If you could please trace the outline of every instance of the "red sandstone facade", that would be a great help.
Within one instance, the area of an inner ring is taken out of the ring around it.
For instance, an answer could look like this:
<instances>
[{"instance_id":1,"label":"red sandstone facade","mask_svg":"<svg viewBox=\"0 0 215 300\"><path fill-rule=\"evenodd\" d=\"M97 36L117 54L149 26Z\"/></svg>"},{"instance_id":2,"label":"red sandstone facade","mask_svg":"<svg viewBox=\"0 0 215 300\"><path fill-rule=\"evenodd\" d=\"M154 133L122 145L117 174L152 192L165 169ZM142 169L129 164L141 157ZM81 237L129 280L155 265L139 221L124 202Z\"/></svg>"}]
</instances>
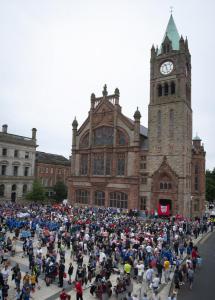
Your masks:
<instances>
[{"instance_id":1,"label":"red sandstone facade","mask_svg":"<svg viewBox=\"0 0 215 300\"><path fill-rule=\"evenodd\" d=\"M67 184L67 180L70 175L71 169L71 165L69 160L62 156L58 155L41 152L37 151L36 154L35 176L35 178L40 180L43 186L46 188L48 196L52 196L53 192L53 188L57 182L63 182L66 186Z\"/></svg>"},{"instance_id":2,"label":"red sandstone facade","mask_svg":"<svg viewBox=\"0 0 215 300\"><path fill-rule=\"evenodd\" d=\"M108 95L107 88L105 84L102 97L91 96L91 106L88 117L79 129L76 118L73 123L73 133L71 171L71 176L68 180L68 197L72 204L101 206L152 211L155 212L168 206L170 215L182 215L186 217L192 217L201 216L205 209L205 152L199 136L192 140L191 72L191 57L188 45L188 41L179 35L173 19L171 15L160 49L152 47L150 65L150 99L148 109L148 129L140 125L141 114L137 108L132 120L122 114L121 106L119 104L119 89L115 90L114 94Z\"/></svg>"},{"instance_id":3,"label":"red sandstone facade","mask_svg":"<svg viewBox=\"0 0 215 300\"><path fill-rule=\"evenodd\" d=\"M91 108L88 117L78 130L78 124L76 118L73 122L73 138L71 168L71 175L68 179L68 198L73 205L81 205L114 207L125 209L134 209L152 211L156 211L160 200L163 204L167 203L171 205L171 215L180 214L178 197L179 191L179 176L171 167L166 156L164 156L161 164L157 166L157 170L150 176L149 168L148 145L147 129L139 124L141 116L138 110L134 113L134 121L123 115L119 103L119 92L116 88L114 95L108 95L107 90L105 85L102 97L96 98L94 94L91 95ZM200 140L196 137L193 142L191 167L192 171L191 177L192 191L192 216L200 216L204 210L205 192L205 152ZM189 184L189 177L187 183L187 189Z\"/></svg>"},{"instance_id":4,"label":"red sandstone facade","mask_svg":"<svg viewBox=\"0 0 215 300\"><path fill-rule=\"evenodd\" d=\"M119 92L116 88L114 95L108 95L105 85L103 92L103 97L96 98L93 93L91 97L91 108L89 116L82 126L77 130L78 125L76 119L73 123L72 171L72 177L68 179L69 193L69 198L73 204L110 206L128 209L139 207L140 163L140 143L145 143L147 130L142 126L140 126L140 114L137 110L133 120L129 119L122 114L119 102Z\"/></svg>"}]
</instances>

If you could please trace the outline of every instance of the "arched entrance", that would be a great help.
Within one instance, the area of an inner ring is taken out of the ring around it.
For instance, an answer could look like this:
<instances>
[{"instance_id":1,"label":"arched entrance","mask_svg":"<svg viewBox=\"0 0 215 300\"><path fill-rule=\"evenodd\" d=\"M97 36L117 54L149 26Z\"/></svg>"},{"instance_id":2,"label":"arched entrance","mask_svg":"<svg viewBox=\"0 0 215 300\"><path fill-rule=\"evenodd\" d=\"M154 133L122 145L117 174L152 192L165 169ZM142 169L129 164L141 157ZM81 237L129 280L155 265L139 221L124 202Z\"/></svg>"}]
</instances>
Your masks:
<instances>
[{"instance_id":1,"label":"arched entrance","mask_svg":"<svg viewBox=\"0 0 215 300\"><path fill-rule=\"evenodd\" d=\"M177 212L177 208L178 186L178 177L177 175L172 169L169 165L165 156L162 161L161 165L157 171L155 171L152 177L153 181L152 182L152 204L156 210L157 208L158 210L158 215L160 211L160 216L166 216L175 215Z\"/></svg>"}]
</instances>

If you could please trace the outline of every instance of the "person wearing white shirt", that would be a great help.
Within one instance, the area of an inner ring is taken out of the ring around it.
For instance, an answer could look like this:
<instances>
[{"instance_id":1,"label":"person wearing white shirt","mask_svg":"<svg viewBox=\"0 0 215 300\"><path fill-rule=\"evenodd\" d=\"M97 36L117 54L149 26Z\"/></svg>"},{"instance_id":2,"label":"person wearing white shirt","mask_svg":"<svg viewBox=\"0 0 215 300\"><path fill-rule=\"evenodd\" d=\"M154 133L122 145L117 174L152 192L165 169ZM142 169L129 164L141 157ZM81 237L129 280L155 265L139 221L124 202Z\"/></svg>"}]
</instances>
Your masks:
<instances>
[{"instance_id":1,"label":"person wearing white shirt","mask_svg":"<svg viewBox=\"0 0 215 300\"><path fill-rule=\"evenodd\" d=\"M154 271L150 266L148 270L147 268L146 274L146 278L148 286L150 286L151 282L152 284L153 273L154 275Z\"/></svg>"},{"instance_id":2,"label":"person wearing white shirt","mask_svg":"<svg viewBox=\"0 0 215 300\"><path fill-rule=\"evenodd\" d=\"M146 248L147 253L151 253L152 249L153 248L149 245L147 245Z\"/></svg>"},{"instance_id":3,"label":"person wearing white shirt","mask_svg":"<svg viewBox=\"0 0 215 300\"><path fill-rule=\"evenodd\" d=\"M159 278L157 273L156 275L153 279L152 282L152 286L153 290L157 290L159 286L160 279Z\"/></svg>"},{"instance_id":4,"label":"person wearing white shirt","mask_svg":"<svg viewBox=\"0 0 215 300\"><path fill-rule=\"evenodd\" d=\"M143 263L139 261L136 267L137 269L137 276L138 274L137 279L137 281L140 283L142 283L143 280L144 268L145 267Z\"/></svg>"}]
</instances>

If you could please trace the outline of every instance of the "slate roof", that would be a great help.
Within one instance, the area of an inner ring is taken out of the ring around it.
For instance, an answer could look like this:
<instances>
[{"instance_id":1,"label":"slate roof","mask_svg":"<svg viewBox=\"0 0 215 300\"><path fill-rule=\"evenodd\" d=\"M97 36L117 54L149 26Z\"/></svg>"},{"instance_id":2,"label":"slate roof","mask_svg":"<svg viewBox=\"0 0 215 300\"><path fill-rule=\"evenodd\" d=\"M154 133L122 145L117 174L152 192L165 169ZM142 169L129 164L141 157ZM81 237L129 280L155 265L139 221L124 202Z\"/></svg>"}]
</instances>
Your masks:
<instances>
[{"instance_id":1,"label":"slate roof","mask_svg":"<svg viewBox=\"0 0 215 300\"><path fill-rule=\"evenodd\" d=\"M140 134L146 137L148 136L148 128L144 127L146 126L140 125ZM134 120L130 119L131 118L125 117L133 124L134 124Z\"/></svg>"},{"instance_id":2,"label":"slate roof","mask_svg":"<svg viewBox=\"0 0 215 300\"><path fill-rule=\"evenodd\" d=\"M52 164L59 165L70 166L70 160L61 155L53 154L44 152L36 151L36 162L41 163Z\"/></svg>"}]
</instances>

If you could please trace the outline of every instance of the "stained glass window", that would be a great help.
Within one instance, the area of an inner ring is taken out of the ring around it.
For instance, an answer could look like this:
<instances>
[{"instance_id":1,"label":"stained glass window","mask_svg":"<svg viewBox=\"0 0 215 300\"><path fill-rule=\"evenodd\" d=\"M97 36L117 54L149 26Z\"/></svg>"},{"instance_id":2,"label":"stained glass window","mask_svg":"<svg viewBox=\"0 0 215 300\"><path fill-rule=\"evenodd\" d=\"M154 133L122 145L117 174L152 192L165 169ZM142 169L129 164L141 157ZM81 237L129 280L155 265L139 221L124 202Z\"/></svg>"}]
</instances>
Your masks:
<instances>
[{"instance_id":1,"label":"stained glass window","mask_svg":"<svg viewBox=\"0 0 215 300\"><path fill-rule=\"evenodd\" d=\"M104 127L100 127L94 130L94 145L98 145L96 146L103 145L113 145L113 136L114 132L113 127L103 126Z\"/></svg>"},{"instance_id":2,"label":"stained glass window","mask_svg":"<svg viewBox=\"0 0 215 300\"><path fill-rule=\"evenodd\" d=\"M88 171L88 156L87 154L83 154L81 155L80 168L80 175L87 175Z\"/></svg>"},{"instance_id":3,"label":"stained glass window","mask_svg":"<svg viewBox=\"0 0 215 300\"><path fill-rule=\"evenodd\" d=\"M110 153L109 152L106 156L106 166L105 171L106 175L111 175L112 169L112 154Z\"/></svg>"},{"instance_id":4,"label":"stained glass window","mask_svg":"<svg viewBox=\"0 0 215 300\"><path fill-rule=\"evenodd\" d=\"M89 198L89 192L86 190L76 190L76 202L82 204L88 204Z\"/></svg>"},{"instance_id":5,"label":"stained glass window","mask_svg":"<svg viewBox=\"0 0 215 300\"><path fill-rule=\"evenodd\" d=\"M127 142L125 134L120 130L118 130L117 135L117 143L122 146L127 144Z\"/></svg>"},{"instance_id":6,"label":"stained glass window","mask_svg":"<svg viewBox=\"0 0 215 300\"><path fill-rule=\"evenodd\" d=\"M89 133L87 133L82 139L81 137L80 146L82 148L87 148L89 145Z\"/></svg>"},{"instance_id":7,"label":"stained glass window","mask_svg":"<svg viewBox=\"0 0 215 300\"><path fill-rule=\"evenodd\" d=\"M93 163L93 175L104 175L104 154L102 153L96 153L94 154Z\"/></svg>"},{"instance_id":8,"label":"stained glass window","mask_svg":"<svg viewBox=\"0 0 215 300\"><path fill-rule=\"evenodd\" d=\"M105 206L105 193L102 191L96 191L95 193L95 197L94 204L98 206Z\"/></svg>"},{"instance_id":9,"label":"stained glass window","mask_svg":"<svg viewBox=\"0 0 215 300\"><path fill-rule=\"evenodd\" d=\"M127 208L128 206L128 195L126 193L120 192L111 192L109 196L110 202L110 207L123 208Z\"/></svg>"},{"instance_id":10,"label":"stained glass window","mask_svg":"<svg viewBox=\"0 0 215 300\"><path fill-rule=\"evenodd\" d=\"M164 190L171 189L172 189L172 183L170 182L162 181L164 182L160 182L160 189Z\"/></svg>"},{"instance_id":11,"label":"stained glass window","mask_svg":"<svg viewBox=\"0 0 215 300\"><path fill-rule=\"evenodd\" d=\"M125 175L125 154L123 153L121 153L117 155L117 175L121 176Z\"/></svg>"},{"instance_id":12,"label":"stained glass window","mask_svg":"<svg viewBox=\"0 0 215 300\"><path fill-rule=\"evenodd\" d=\"M140 210L146 210L147 197L145 196L141 196L140 199Z\"/></svg>"}]
</instances>

